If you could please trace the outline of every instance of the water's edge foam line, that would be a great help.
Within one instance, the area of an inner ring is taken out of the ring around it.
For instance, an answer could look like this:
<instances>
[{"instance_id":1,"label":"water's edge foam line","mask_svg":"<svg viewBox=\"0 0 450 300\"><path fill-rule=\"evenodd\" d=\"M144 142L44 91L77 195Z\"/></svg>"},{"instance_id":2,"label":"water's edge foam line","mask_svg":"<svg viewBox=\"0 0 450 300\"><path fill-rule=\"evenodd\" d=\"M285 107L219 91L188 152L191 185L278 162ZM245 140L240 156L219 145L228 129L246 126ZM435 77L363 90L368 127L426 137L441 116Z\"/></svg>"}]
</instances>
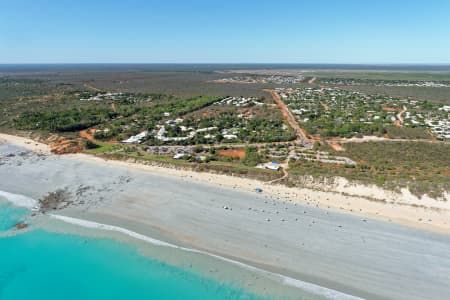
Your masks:
<instances>
[{"instance_id":1,"label":"water's edge foam line","mask_svg":"<svg viewBox=\"0 0 450 300\"><path fill-rule=\"evenodd\" d=\"M20 207L29 208L27 209L32 209L38 206L38 201L32 198L23 195L11 193L4 191L0 191L0 197L2 197L6 199L14 205Z\"/></svg>"},{"instance_id":2,"label":"water's edge foam line","mask_svg":"<svg viewBox=\"0 0 450 300\"><path fill-rule=\"evenodd\" d=\"M361 300L362 298L350 295L334 290L314 284L302 281L294 278L264 270L238 261L204 251L190 248L182 247L149 237L121 227L99 223L91 221L54 214L50 214L50 217L67 223L87 228L96 229L121 233L133 238L138 239L151 244L159 246L168 247L215 258L238 266L254 272L263 273L278 279L280 280L282 284L302 289L302 290L331 299L342 300Z\"/></svg>"},{"instance_id":3,"label":"water's edge foam line","mask_svg":"<svg viewBox=\"0 0 450 300\"><path fill-rule=\"evenodd\" d=\"M159 240L150 237L121 227L99 223L87 220L54 214L48 214L51 218L70 224L80 226L86 228L101 230L121 233L128 236L157 246L168 247L184 251L208 256L229 263L233 264L245 269L255 272L262 273L277 279L283 284L301 289L307 292L325 297L329 299L340 300L363 300L365 299L347 294L311 283L303 281L277 273L272 272L262 269L231 259L205 251L179 246ZM2 191L0 189L0 197L3 197L14 205L31 209L36 207L40 204L34 199L23 195Z\"/></svg>"}]
</instances>

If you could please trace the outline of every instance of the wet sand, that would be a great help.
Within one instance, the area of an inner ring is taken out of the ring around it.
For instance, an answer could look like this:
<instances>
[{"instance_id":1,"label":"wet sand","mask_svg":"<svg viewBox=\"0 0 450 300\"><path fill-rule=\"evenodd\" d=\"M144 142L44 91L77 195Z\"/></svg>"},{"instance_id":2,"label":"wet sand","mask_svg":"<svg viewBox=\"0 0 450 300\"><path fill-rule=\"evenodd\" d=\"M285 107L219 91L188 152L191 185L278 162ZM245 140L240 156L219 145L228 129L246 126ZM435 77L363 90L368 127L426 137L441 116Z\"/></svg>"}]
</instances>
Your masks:
<instances>
[{"instance_id":1,"label":"wet sand","mask_svg":"<svg viewBox=\"0 0 450 300\"><path fill-rule=\"evenodd\" d=\"M187 176L171 176L141 168L133 168L125 164L103 162L97 159L85 159L81 156L51 156L29 153L8 157L4 154L21 153L23 149L3 144L0 148L1 159L0 172L0 190L39 199L49 192L64 188L83 204L56 213L122 227L147 236L155 236L168 242L213 253L308 282L360 297L371 299L450 299L450 236L341 212L334 209L324 209L267 193L268 186L261 195L251 191L258 183L246 189L235 188L199 181ZM310 202L315 199L312 193Z\"/></svg>"}]
</instances>

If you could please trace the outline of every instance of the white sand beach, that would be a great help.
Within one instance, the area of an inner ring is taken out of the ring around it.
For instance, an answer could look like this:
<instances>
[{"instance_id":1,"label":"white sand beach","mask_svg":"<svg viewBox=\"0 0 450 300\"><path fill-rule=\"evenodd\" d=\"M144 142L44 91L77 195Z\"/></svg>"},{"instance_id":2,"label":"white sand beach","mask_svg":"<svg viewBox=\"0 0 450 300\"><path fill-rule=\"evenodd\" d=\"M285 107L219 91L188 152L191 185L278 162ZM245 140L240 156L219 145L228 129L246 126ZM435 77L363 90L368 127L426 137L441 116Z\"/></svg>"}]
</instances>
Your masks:
<instances>
[{"instance_id":1,"label":"white sand beach","mask_svg":"<svg viewBox=\"0 0 450 300\"><path fill-rule=\"evenodd\" d=\"M128 162L110 161L82 154L61 156L24 154L12 156L1 155L0 176L0 190L36 199L58 189L66 189L79 205L57 212L57 214L115 226L169 243L211 253L263 269L355 296L370 299L435 299L450 298L450 253L449 216L448 201L416 198L406 192L399 194L372 187L367 187L341 182L325 191L326 185L313 188L290 188L241 178L140 165ZM21 152L14 145L45 153L45 146L22 138L0 135L0 154ZM361 195L368 194L387 202L369 200ZM254 193L255 187L263 188L263 194Z\"/></svg>"},{"instance_id":2,"label":"white sand beach","mask_svg":"<svg viewBox=\"0 0 450 300\"><path fill-rule=\"evenodd\" d=\"M254 192L255 188L263 188L264 194L278 200L345 212L356 215L433 231L450 234L450 194L446 193L441 199L435 199L425 195L420 198L410 193L406 188L398 192L383 189L374 185L365 185L349 182L345 179L341 178L330 184L305 180L305 187L301 188L275 184L270 184L256 180L246 178L162 167L153 165L145 165L133 162L109 160L85 154L70 154L65 156L71 159L95 163L101 166L105 164L118 166L133 170L137 170L163 176L168 176L182 180L200 183L207 183L224 188L250 192ZM0 133L0 140L15 145L26 148L37 153L50 154L50 149L48 145L36 142L29 139Z\"/></svg>"}]
</instances>

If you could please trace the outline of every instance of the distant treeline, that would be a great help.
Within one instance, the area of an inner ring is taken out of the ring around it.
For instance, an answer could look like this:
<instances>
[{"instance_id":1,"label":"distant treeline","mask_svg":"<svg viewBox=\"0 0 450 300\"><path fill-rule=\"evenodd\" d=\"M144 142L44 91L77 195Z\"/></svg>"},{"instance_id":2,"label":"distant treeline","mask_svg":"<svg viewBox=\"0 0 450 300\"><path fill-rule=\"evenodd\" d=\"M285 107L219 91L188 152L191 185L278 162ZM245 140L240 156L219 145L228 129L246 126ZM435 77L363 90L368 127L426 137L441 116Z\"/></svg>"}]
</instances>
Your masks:
<instances>
[{"instance_id":1,"label":"distant treeline","mask_svg":"<svg viewBox=\"0 0 450 300\"><path fill-rule=\"evenodd\" d=\"M109 123L114 120L120 118L121 127L127 123L130 125L137 120L144 120L147 126L153 125L162 118L165 111L176 117L212 104L219 99L216 97L196 97L187 99L178 99L146 107L131 105L120 105L116 111L106 108L90 108L86 109L74 108L58 111L24 112L19 117L14 120L15 128L22 130L47 130L53 132L58 132L79 131L97 125L105 123ZM110 127L116 124L109 124ZM131 117L128 121L127 117Z\"/></svg>"},{"instance_id":2,"label":"distant treeline","mask_svg":"<svg viewBox=\"0 0 450 300\"><path fill-rule=\"evenodd\" d=\"M90 127L110 120L117 117L117 113L107 109L87 109L83 110L75 109L69 109L71 110L57 111L33 112L25 112L20 117L15 120L15 124L18 129L27 130L48 130L54 132L59 131L63 132L68 131L76 131L85 129Z\"/></svg>"}]
</instances>

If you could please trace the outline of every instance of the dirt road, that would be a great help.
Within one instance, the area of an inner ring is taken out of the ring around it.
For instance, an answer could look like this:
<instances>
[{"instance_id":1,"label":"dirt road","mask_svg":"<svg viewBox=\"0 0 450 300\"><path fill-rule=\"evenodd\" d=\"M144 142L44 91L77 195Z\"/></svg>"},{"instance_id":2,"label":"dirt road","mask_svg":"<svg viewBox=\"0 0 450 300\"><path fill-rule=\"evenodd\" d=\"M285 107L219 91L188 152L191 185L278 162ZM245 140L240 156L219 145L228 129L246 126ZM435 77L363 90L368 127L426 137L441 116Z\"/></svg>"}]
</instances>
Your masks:
<instances>
[{"instance_id":1,"label":"dirt road","mask_svg":"<svg viewBox=\"0 0 450 300\"><path fill-rule=\"evenodd\" d=\"M329 110L329 106L323 102L321 100L320 103L325 110Z\"/></svg>"},{"instance_id":2,"label":"dirt road","mask_svg":"<svg viewBox=\"0 0 450 300\"><path fill-rule=\"evenodd\" d=\"M307 137L306 133L299 125L295 117L284 102L282 100L278 94L273 90L263 90L271 94L272 97L276 103L282 114L291 127L294 129L298 141L299 141L305 144L310 142L308 138Z\"/></svg>"},{"instance_id":3,"label":"dirt road","mask_svg":"<svg viewBox=\"0 0 450 300\"><path fill-rule=\"evenodd\" d=\"M396 117L397 117L398 121L399 121L399 125L397 126L402 126L404 121L403 116L402 116L407 110L406 106L403 106L403 107L402 111L399 112Z\"/></svg>"}]
</instances>

